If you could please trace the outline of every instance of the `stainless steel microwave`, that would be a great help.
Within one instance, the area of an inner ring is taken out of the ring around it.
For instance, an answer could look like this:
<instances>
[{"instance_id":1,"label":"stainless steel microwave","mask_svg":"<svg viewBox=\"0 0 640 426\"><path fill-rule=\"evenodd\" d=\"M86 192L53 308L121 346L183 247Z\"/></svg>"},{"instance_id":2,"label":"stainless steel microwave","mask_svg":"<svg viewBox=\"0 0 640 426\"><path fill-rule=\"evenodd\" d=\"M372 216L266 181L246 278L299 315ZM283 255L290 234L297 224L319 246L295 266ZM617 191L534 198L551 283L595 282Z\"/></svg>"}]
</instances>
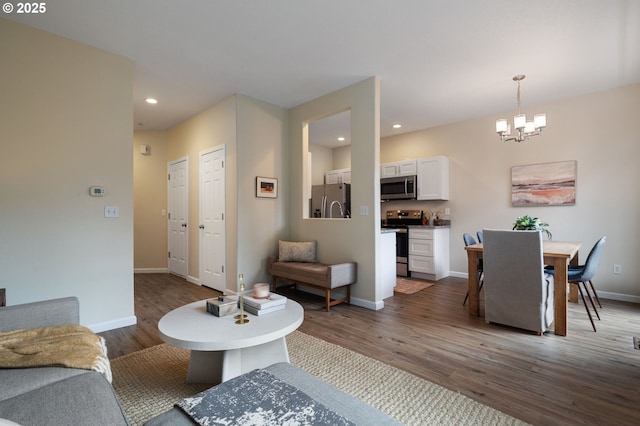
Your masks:
<instances>
[{"instance_id":1,"label":"stainless steel microwave","mask_svg":"<svg viewBox=\"0 0 640 426\"><path fill-rule=\"evenodd\" d=\"M389 178L384 178L380 180L381 188L381 200L416 199L417 193L417 175L412 175L410 176L395 177Z\"/></svg>"}]
</instances>

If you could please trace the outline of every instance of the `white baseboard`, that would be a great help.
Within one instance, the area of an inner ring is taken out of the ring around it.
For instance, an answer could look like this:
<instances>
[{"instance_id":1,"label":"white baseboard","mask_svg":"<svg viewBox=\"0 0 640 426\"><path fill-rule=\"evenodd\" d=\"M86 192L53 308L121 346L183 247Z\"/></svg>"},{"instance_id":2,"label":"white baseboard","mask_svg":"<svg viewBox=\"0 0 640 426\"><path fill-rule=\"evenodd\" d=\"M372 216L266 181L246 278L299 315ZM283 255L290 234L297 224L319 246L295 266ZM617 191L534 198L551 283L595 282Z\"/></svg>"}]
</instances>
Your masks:
<instances>
[{"instance_id":1,"label":"white baseboard","mask_svg":"<svg viewBox=\"0 0 640 426\"><path fill-rule=\"evenodd\" d=\"M106 322L90 325L86 326L95 333L98 333L115 329L133 325L137 324L137 318L136 315Z\"/></svg>"},{"instance_id":2,"label":"white baseboard","mask_svg":"<svg viewBox=\"0 0 640 426\"><path fill-rule=\"evenodd\" d=\"M201 285L200 279L192 276L187 276L186 279L189 282L197 285Z\"/></svg>"},{"instance_id":3,"label":"white baseboard","mask_svg":"<svg viewBox=\"0 0 640 426\"><path fill-rule=\"evenodd\" d=\"M640 304L640 296L629 295L610 292L606 292L598 290L596 285L596 290L600 299L606 299L622 301Z\"/></svg>"},{"instance_id":4,"label":"white baseboard","mask_svg":"<svg viewBox=\"0 0 640 426\"><path fill-rule=\"evenodd\" d=\"M451 277L459 278L468 279L468 273L458 272L454 271L450 271L449 273Z\"/></svg>"},{"instance_id":5,"label":"white baseboard","mask_svg":"<svg viewBox=\"0 0 640 426\"><path fill-rule=\"evenodd\" d=\"M149 273L168 273L168 268L134 268L134 273L142 273L140 274Z\"/></svg>"},{"instance_id":6,"label":"white baseboard","mask_svg":"<svg viewBox=\"0 0 640 426\"><path fill-rule=\"evenodd\" d=\"M373 310L380 310L384 308L384 301L382 300L373 302L371 301L359 298L351 297L351 302L349 302L353 305L362 307Z\"/></svg>"}]
</instances>

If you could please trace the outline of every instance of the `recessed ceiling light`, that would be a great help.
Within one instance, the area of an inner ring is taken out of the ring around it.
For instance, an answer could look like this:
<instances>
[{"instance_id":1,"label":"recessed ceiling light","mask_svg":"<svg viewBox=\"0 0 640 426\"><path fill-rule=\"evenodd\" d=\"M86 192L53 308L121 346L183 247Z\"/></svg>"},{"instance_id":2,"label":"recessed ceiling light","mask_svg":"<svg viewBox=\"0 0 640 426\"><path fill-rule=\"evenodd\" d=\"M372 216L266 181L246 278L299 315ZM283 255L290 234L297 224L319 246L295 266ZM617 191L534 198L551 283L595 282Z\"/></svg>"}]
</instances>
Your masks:
<instances>
[{"instance_id":1,"label":"recessed ceiling light","mask_svg":"<svg viewBox=\"0 0 640 426\"><path fill-rule=\"evenodd\" d=\"M400 124L394 124L392 127L395 129L401 128L403 126Z\"/></svg>"},{"instance_id":2,"label":"recessed ceiling light","mask_svg":"<svg viewBox=\"0 0 640 426\"><path fill-rule=\"evenodd\" d=\"M152 104L156 104L159 102L156 99L152 98L147 98L146 101L147 103Z\"/></svg>"},{"instance_id":3,"label":"recessed ceiling light","mask_svg":"<svg viewBox=\"0 0 640 426\"><path fill-rule=\"evenodd\" d=\"M345 141L345 137L338 137L338 141Z\"/></svg>"}]
</instances>

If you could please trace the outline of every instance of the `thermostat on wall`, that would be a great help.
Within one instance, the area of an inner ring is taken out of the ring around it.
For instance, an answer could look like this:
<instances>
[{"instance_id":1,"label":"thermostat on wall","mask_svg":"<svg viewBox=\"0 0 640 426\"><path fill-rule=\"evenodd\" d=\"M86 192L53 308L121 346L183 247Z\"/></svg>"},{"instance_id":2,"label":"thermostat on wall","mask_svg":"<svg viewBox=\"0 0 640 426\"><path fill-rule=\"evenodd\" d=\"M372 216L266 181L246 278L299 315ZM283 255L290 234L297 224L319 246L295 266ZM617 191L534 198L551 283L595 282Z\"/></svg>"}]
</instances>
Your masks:
<instances>
[{"instance_id":1,"label":"thermostat on wall","mask_svg":"<svg viewBox=\"0 0 640 426\"><path fill-rule=\"evenodd\" d=\"M104 188L105 187L97 186L94 186L90 187L90 194L91 196L100 197L104 196L106 192Z\"/></svg>"}]
</instances>

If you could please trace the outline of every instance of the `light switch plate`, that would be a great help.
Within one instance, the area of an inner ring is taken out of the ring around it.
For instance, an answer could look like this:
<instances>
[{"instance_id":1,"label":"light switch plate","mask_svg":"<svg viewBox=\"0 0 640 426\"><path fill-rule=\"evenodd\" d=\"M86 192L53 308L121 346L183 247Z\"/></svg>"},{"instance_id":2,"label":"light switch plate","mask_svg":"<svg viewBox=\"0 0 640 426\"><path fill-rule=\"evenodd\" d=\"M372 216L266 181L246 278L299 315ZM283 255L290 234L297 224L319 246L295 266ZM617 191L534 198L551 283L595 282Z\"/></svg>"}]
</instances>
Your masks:
<instances>
[{"instance_id":1,"label":"light switch plate","mask_svg":"<svg viewBox=\"0 0 640 426\"><path fill-rule=\"evenodd\" d=\"M105 206L104 211L104 217L107 218L118 218L119 216L119 207L117 206Z\"/></svg>"},{"instance_id":2,"label":"light switch plate","mask_svg":"<svg viewBox=\"0 0 640 426\"><path fill-rule=\"evenodd\" d=\"M368 206L360 206L360 216L368 216Z\"/></svg>"}]
</instances>

